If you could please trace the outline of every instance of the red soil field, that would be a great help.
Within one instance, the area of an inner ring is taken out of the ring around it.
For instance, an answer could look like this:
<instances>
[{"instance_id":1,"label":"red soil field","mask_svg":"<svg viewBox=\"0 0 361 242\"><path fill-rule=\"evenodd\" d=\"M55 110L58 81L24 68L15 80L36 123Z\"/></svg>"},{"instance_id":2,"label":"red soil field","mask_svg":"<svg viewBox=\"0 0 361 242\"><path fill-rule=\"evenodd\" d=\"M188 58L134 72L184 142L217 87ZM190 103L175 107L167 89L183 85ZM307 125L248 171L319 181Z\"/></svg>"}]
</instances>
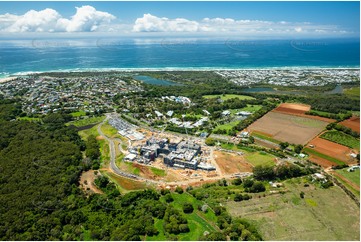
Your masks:
<instances>
[{"instance_id":1,"label":"red soil field","mask_svg":"<svg viewBox=\"0 0 361 242\"><path fill-rule=\"evenodd\" d=\"M332 119L316 116L304 114L309 111L310 111L311 107L310 105L301 104L291 103L282 103L276 108L271 111L276 112L288 114L298 116L305 117L318 120L323 121L330 123L337 121Z\"/></svg>"},{"instance_id":2,"label":"red soil field","mask_svg":"<svg viewBox=\"0 0 361 242\"><path fill-rule=\"evenodd\" d=\"M335 158L342 161L347 162L352 162L351 158L348 154L352 153L352 149L342 145L317 137L308 143L314 145L314 150L318 152Z\"/></svg>"},{"instance_id":3,"label":"red soil field","mask_svg":"<svg viewBox=\"0 0 361 242\"><path fill-rule=\"evenodd\" d=\"M275 111L284 112L292 114L292 113L299 114L303 114L308 111L310 111L311 107L310 105L301 104L291 103L283 103L278 106L278 107L273 110Z\"/></svg>"},{"instance_id":4,"label":"red soil field","mask_svg":"<svg viewBox=\"0 0 361 242\"><path fill-rule=\"evenodd\" d=\"M317 156L311 155L310 155L309 159L310 161L319 165L324 168L327 168L337 165L336 163L332 162Z\"/></svg>"},{"instance_id":5,"label":"red soil field","mask_svg":"<svg viewBox=\"0 0 361 242\"><path fill-rule=\"evenodd\" d=\"M353 116L355 117L351 117L351 118L344 121L340 123L340 124L344 126L352 129L352 130L357 132L360 133L360 117Z\"/></svg>"}]
</instances>

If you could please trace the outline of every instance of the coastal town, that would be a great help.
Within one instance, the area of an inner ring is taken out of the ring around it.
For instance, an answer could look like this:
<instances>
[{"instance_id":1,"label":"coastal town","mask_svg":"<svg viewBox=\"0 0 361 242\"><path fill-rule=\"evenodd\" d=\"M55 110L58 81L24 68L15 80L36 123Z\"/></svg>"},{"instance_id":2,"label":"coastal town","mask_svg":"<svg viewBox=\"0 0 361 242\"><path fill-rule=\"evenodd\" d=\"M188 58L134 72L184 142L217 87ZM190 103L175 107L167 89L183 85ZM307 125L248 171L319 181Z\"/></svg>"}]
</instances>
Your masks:
<instances>
[{"instance_id":1,"label":"coastal town","mask_svg":"<svg viewBox=\"0 0 361 242\"><path fill-rule=\"evenodd\" d=\"M216 73L240 86L249 86L255 84L267 84L281 86L321 86L332 83L346 83L358 80L360 74L359 70L353 69L295 69L264 69L242 70L234 70L216 71Z\"/></svg>"}]
</instances>

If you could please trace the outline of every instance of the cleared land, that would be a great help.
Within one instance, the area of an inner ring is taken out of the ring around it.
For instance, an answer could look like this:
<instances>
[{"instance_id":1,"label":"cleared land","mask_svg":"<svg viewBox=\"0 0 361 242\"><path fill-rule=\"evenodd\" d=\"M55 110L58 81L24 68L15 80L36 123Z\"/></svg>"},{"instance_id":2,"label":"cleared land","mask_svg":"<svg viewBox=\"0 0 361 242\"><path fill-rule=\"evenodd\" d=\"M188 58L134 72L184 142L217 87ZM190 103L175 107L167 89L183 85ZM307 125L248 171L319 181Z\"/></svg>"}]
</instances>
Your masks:
<instances>
[{"instance_id":1,"label":"cleared land","mask_svg":"<svg viewBox=\"0 0 361 242\"><path fill-rule=\"evenodd\" d=\"M283 103L278 106L278 107L274 109L274 111L290 113L291 114L303 114L306 112L310 111L311 107L310 105L301 104L293 103Z\"/></svg>"},{"instance_id":2,"label":"cleared land","mask_svg":"<svg viewBox=\"0 0 361 242\"><path fill-rule=\"evenodd\" d=\"M350 156L350 153L352 153L352 149L342 145L326 140L319 137L317 137L313 139L313 140L309 142L308 146L313 144L314 148L311 149L307 148L305 149L313 150L322 154L324 154L331 157L344 162L352 162L352 160Z\"/></svg>"},{"instance_id":3,"label":"cleared land","mask_svg":"<svg viewBox=\"0 0 361 242\"><path fill-rule=\"evenodd\" d=\"M359 191L360 189L360 170L358 169L352 172L349 172L347 167L343 169L337 170L334 171L339 174L345 178L350 182L354 184L358 189Z\"/></svg>"},{"instance_id":4,"label":"cleared land","mask_svg":"<svg viewBox=\"0 0 361 242\"><path fill-rule=\"evenodd\" d=\"M106 169L101 169L102 173L107 176L114 182L115 182L122 192L129 192L135 190L141 190L147 188L147 186L144 182L140 181L137 181L123 177L117 175L112 172L111 172Z\"/></svg>"},{"instance_id":5,"label":"cleared land","mask_svg":"<svg viewBox=\"0 0 361 242\"><path fill-rule=\"evenodd\" d=\"M353 116L355 117L351 117L351 118L344 121L340 123L342 125L351 129L356 132L360 133L360 117Z\"/></svg>"},{"instance_id":6,"label":"cleared land","mask_svg":"<svg viewBox=\"0 0 361 242\"><path fill-rule=\"evenodd\" d=\"M224 94L226 95L206 95L202 97L205 98L209 99L214 98L221 98L222 100L226 100L234 98L237 98L241 100L247 100L256 99L250 96L242 95L228 94Z\"/></svg>"},{"instance_id":7,"label":"cleared land","mask_svg":"<svg viewBox=\"0 0 361 242\"><path fill-rule=\"evenodd\" d=\"M73 125L77 127L81 127L93 124L96 124L102 122L105 118L105 116L100 116L102 117L92 117L78 120L69 122L69 123L66 124L69 125Z\"/></svg>"},{"instance_id":8,"label":"cleared land","mask_svg":"<svg viewBox=\"0 0 361 242\"><path fill-rule=\"evenodd\" d=\"M339 131L333 130L334 131L329 131L322 134L320 137L327 140L355 149L359 149L360 145L360 141L352 136L351 136Z\"/></svg>"},{"instance_id":9,"label":"cleared land","mask_svg":"<svg viewBox=\"0 0 361 242\"><path fill-rule=\"evenodd\" d=\"M326 127L328 123L323 121L312 119L306 117L302 117L276 112L271 111L261 118L249 126L248 129L251 133L255 131L264 135L266 135L273 139L285 142L296 144L305 144L322 131Z\"/></svg>"},{"instance_id":10,"label":"cleared land","mask_svg":"<svg viewBox=\"0 0 361 242\"><path fill-rule=\"evenodd\" d=\"M335 121L335 120L318 116L308 115L304 113L310 111L311 107L310 105L301 104L293 103L283 103L273 110L275 112L283 113L292 115L299 116L311 119L318 120L330 123Z\"/></svg>"},{"instance_id":11,"label":"cleared land","mask_svg":"<svg viewBox=\"0 0 361 242\"><path fill-rule=\"evenodd\" d=\"M360 87L353 87L355 88L345 89L344 88L344 93L349 96L353 98L358 99L360 98Z\"/></svg>"},{"instance_id":12,"label":"cleared land","mask_svg":"<svg viewBox=\"0 0 361 242\"><path fill-rule=\"evenodd\" d=\"M288 192L281 194L268 195L260 198L256 197L248 201L236 202L228 202L226 205L232 215L239 216L254 220L262 235L264 240L280 240L289 241L302 240L306 241L311 240L360 240L360 211L358 206L340 188L336 186L325 189L319 188L311 184L308 188L303 186L302 178L290 180L284 183L285 187ZM301 199L299 194L302 190L305 194L305 198Z\"/></svg>"},{"instance_id":13,"label":"cleared land","mask_svg":"<svg viewBox=\"0 0 361 242\"><path fill-rule=\"evenodd\" d=\"M225 175L243 172L252 172L252 168L253 166L247 162L243 156L237 154L220 151L214 151L214 156L216 161L218 165L221 170L222 174L227 174Z\"/></svg>"}]
</instances>

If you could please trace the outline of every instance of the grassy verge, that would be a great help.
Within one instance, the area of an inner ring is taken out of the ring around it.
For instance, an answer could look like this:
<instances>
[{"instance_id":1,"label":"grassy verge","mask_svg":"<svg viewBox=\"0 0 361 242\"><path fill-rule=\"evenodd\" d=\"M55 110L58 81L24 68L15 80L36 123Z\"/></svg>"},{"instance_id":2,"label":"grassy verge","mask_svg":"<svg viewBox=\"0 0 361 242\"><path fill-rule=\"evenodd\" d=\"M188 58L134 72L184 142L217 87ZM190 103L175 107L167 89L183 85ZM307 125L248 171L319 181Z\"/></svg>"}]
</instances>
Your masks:
<instances>
[{"instance_id":1,"label":"grassy verge","mask_svg":"<svg viewBox=\"0 0 361 242\"><path fill-rule=\"evenodd\" d=\"M316 151L317 150L314 150L310 148L304 148L304 150L303 150L305 153L312 154L321 158L323 158L335 163L339 165L343 165L345 164L344 162L337 159L321 153Z\"/></svg>"},{"instance_id":2,"label":"grassy verge","mask_svg":"<svg viewBox=\"0 0 361 242\"><path fill-rule=\"evenodd\" d=\"M81 127L93 124L96 124L102 122L105 118L105 116L102 116L98 117L92 117L78 120L69 122L68 121L67 125L73 125L77 127Z\"/></svg>"},{"instance_id":3,"label":"grassy verge","mask_svg":"<svg viewBox=\"0 0 361 242\"><path fill-rule=\"evenodd\" d=\"M281 142L266 135L259 133L255 131L253 131L252 134L252 136L262 139L272 142L276 144L282 143Z\"/></svg>"},{"instance_id":4,"label":"grassy verge","mask_svg":"<svg viewBox=\"0 0 361 242\"><path fill-rule=\"evenodd\" d=\"M336 172L347 179L352 182L356 185L359 185L360 183L360 171L359 169L354 171L355 172L348 172L347 169L349 168L345 168L343 169L335 170L335 172Z\"/></svg>"},{"instance_id":5,"label":"grassy verge","mask_svg":"<svg viewBox=\"0 0 361 242\"><path fill-rule=\"evenodd\" d=\"M86 116L86 112L84 111L77 111L79 112L74 112L70 114L71 116L76 117Z\"/></svg>"},{"instance_id":6,"label":"grassy verge","mask_svg":"<svg viewBox=\"0 0 361 242\"><path fill-rule=\"evenodd\" d=\"M223 95L206 95L202 97L207 99L216 98L221 98L222 100L226 100L234 98L237 98L241 100L251 100L256 98L254 98L249 96L243 95L227 94Z\"/></svg>"},{"instance_id":7,"label":"grassy verge","mask_svg":"<svg viewBox=\"0 0 361 242\"><path fill-rule=\"evenodd\" d=\"M32 121L40 122L41 120L41 118L37 118L27 117L18 117L17 120Z\"/></svg>"},{"instance_id":8,"label":"grassy verge","mask_svg":"<svg viewBox=\"0 0 361 242\"><path fill-rule=\"evenodd\" d=\"M360 141L354 137L339 131L334 130L323 133L320 137L322 138L339 144L352 148L359 149L360 145Z\"/></svg>"},{"instance_id":9,"label":"grassy verge","mask_svg":"<svg viewBox=\"0 0 361 242\"><path fill-rule=\"evenodd\" d=\"M107 171L102 171L102 175L103 174L110 178L117 186L120 190L122 192L128 192L136 190L141 190L147 188L147 186L144 182L132 180L132 179L125 178L114 174L114 173Z\"/></svg>"},{"instance_id":10,"label":"grassy verge","mask_svg":"<svg viewBox=\"0 0 361 242\"><path fill-rule=\"evenodd\" d=\"M164 177L166 174L165 170L160 169L153 167L150 168L150 169L153 173L154 174L157 176L159 176Z\"/></svg>"},{"instance_id":11,"label":"grassy verge","mask_svg":"<svg viewBox=\"0 0 361 242\"><path fill-rule=\"evenodd\" d=\"M228 131L230 130L240 122L238 121L235 121L227 123L220 125L219 125L213 130L215 131L221 129L227 130Z\"/></svg>"}]
</instances>

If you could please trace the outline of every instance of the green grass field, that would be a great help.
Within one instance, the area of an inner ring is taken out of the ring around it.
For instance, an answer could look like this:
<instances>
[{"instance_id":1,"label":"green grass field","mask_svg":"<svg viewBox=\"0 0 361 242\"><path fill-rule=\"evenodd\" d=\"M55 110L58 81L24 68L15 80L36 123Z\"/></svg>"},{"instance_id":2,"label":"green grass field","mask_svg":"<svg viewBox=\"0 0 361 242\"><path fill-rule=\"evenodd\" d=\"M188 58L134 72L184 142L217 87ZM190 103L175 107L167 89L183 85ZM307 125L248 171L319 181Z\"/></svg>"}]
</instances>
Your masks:
<instances>
[{"instance_id":1,"label":"green grass field","mask_svg":"<svg viewBox=\"0 0 361 242\"><path fill-rule=\"evenodd\" d=\"M90 135L94 135L95 137L99 136L99 134L97 130L97 126L93 126L92 128L80 131L78 133L83 140L87 140L87 139Z\"/></svg>"},{"instance_id":2,"label":"green grass field","mask_svg":"<svg viewBox=\"0 0 361 242\"><path fill-rule=\"evenodd\" d=\"M260 105L249 105L248 103L247 107L240 109L242 111L255 112L259 110L264 106Z\"/></svg>"},{"instance_id":3,"label":"green grass field","mask_svg":"<svg viewBox=\"0 0 361 242\"><path fill-rule=\"evenodd\" d=\"M313 128L324 128L325 126L325 122L318 120L308 118L300 117L296 117L294 116L290 118L292 118L292 122L297 125L297 124L303 126Z\"/></svg>"},{"instance_id":4,"label":"green grass field","mask_svg":"<svg viewBox=\"0 0 361 242\"><path fill-rule=\"evenodd\" d=\"M234 121L232 122L226 123L221 125L215 126L217 127L213 130L215 131L221 129L230 130L240 122L238 121Z\"/></svg>"},{"instance_id":5,"label":"green grass field","mask_svg":"<svg viewBox=\"0 0 361 242\"><path fill-rule=\"evenodd\" d=\"M332 131L328 131L321 135L320 137L327 140L343 145L352 148L359 149L360 145L360 141L354 137L339 131L334 130Z\"/></svg>"},{"instance_id":6,"label":"green grass field","mask_svg":"<svg viewBox=\"0 0 361 242\"><path fill-rule=\"evenodd\" d=\"M105 116L100 116L102 117L92 117L78 120L69 122L68 121L67 125L73 125L77 127L88 126L86 125L96 124L102 122L105 118Z\"/></svg>"},{"instance_id":7,"label":"green grass field","mask_svg":"<svg viewBox=\"0 0 361 242\"><path fill-rule=\"evenodd\" d=\"M245 155L245 159L254 166L261 165L275 165L274 158L276 158L271 155L261 151L262 152L256 151L258 152L252 152L242 151Z\"/></svg>"},{"instance_id":8,"label":"green grass field","mask_svg":"<svg viewBox=\"0 0 361 242\"><path fill-rule=\"evenodd\" d=\"M353 172L348 172L347 169L349 168L345 168L343 169L335 170L335 172L336 172L344 177L355 184L358 185L360 184L360 170L358 169Z\"/></svg>"},{"instance_id":9,"label":"green grass field","mask_svg":"<svg viewBox=\"0 0 361 242\"><path fill-rule=\"evenodd\" d=\"M257 137L261 139L263 139L274 143L277 144L281 143L281 141L279 141L268 136L260 133L256 131L253 131L252 134L252 136Z\"/></svg>"},{"instance_id":10,"label":"green grass field","mask_svg":"<svg viewBox=\"0 0 361 242\"><path fill-rule=\"evenodd\" d=\"M350 199L343 190L336 186L325 189L320 188L312 184L308 187L304 187L303 177L283 182L286 192L283 194L266 194L266 197L259 198L255 195L251 200L239 202L227 202L226 206L233 216L240 216L244 218L252 220L256 225L264 240L286 241L305 240L303 241L316 240L351 240L360 241L360 209L353 200ZM302 190L305 194L305 198L301 199L299 194Z\"/></svg>"},{"instance_id":11,"label":"green grass field","mask_svg":"<svg viewBox=\"0 0 361 242\"><path fill-rule=\"evenodd\" d=\"M128 192L136 190L142 190L146 188L147 188L147 186L144 182L132 180L132 179L125 178L114 174L114 173L106 171L101 171L102 173L103 174L110 178L117 186L120 190L122 192Z\"/></svg>"},{"instance_id":12,"label":"green grass field","mask_svg":"<svg viewBox=\"0 0 361 242\"><path fill-rule=\"evenodd\" d=\"M37 118L27 117L18 117L17 120L32 121L40 122L41 120L41 118Z\"/></svg>"},{"instance_id":13,"label":"green grass field","mask_svg":"<svg viewBox=\"0 0 361 242\"><path fill-rule=\"evenodd\" d=\"M70 114L71 116L76 117L86 116L86 112L84 111L77 111L79 112L74 112Z\"/></svg>"},{"instance_id":14,"label":"green grass field","mask_svg":"<svg viewBox=\"0 0 361 242\"><path fill-rule=\"evenodd\" d=\"M118 134L118 130L113 127L107 122L105 123L101 126L101 131L107 136L113 138L117 137L120 138L120 135Z\"/></svg>"},{"instance_id":15,"label":"green grass field","mask_svg":"<svg viewBox=\"0 0 361 242\"><path fill-rule=\"evenodd\" d=\"M353 87L355 88L348 89L344 89L344 94L345 94L353 98L355 98L359 99L360 97L360 87Z\"/></svg>"},{"instance_id":16,"label":"green grass field","mask_svg":"<svg viewBox=\"0 0 361 242\"><path fill-rule=\"evenodd\" d=\"M165 170L160 169L153 167L150 168L150 169L153 173L154 175L164 177L166 174Z\"/></svg>"},{"instance_id":17,"label":"green grass field","mask_svg":"<svg viewBox=\"0 0 361 242\"><path fill-rule=\"evenodd\" d=\"M222 100L226 100L234 98L237 98L241 100L251 100L256 98L254 98L249 96L243 95L227 94L223 95L206 95L202 97L207 99L216 98L221 98Z\"/></svg>"},{"instance_id":18,"label":"green grass field","mask_svg":"<svg viewBox=\"0 0 361 242\"><path fill-rule=\"evenodd\" d=\"M315 155L321 158L323 158L335 163L339 165L343 165L345 164L344 162L337 159L324 154L320 153L313 149L309 148L305 148L302 150L306 153Z\"/></svg>"}]
</instances>

